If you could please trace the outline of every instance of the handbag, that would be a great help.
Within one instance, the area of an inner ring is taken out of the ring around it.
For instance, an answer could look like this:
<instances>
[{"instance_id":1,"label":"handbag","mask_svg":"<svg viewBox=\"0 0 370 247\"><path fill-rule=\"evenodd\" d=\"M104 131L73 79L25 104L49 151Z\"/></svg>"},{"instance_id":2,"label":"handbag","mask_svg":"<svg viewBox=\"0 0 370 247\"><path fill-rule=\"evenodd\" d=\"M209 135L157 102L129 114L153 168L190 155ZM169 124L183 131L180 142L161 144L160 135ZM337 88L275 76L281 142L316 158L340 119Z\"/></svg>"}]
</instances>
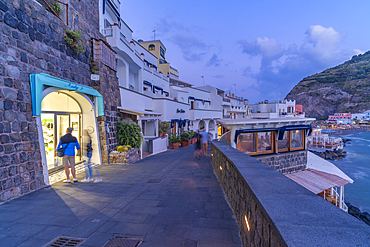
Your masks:
<instances>
[{"instance_id":1,"label":"handbag","mask_svg":"<svg viewBox=\"0 0 370 247\"><path fill-rule=\"evenodd\" d=\"M64 149L63 147L59 149L57 154L59 158L60 157L63 157L64 156L64 152L67 147L68 147L69 143L67 143L67 145Z\"/></svg>"}]
</instances>

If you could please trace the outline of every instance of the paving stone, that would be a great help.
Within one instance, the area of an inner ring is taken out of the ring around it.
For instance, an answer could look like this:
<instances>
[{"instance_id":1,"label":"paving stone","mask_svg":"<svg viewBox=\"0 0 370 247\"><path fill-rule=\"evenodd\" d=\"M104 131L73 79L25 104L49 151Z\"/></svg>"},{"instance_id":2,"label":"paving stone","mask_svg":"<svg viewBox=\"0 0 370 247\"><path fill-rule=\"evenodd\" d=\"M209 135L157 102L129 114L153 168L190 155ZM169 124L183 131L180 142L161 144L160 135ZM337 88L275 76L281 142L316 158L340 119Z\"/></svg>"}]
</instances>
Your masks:
<instances>
[{"instance_id":1,"label":"paving stone","mask_svg":"<svg viewBox=\"0 0 370 247\"><path fill-rule=\"evenodd\" d=\"M2 214L7 217L9 229L15 225L25 225L45 227L41 232L36 229L28 241L48 240L50 234L49 241L58 234L63 232L67 235L79 237L83 236L89 238L83 246L101 246L114 234L121 234L125 236L143 238L144 242L139 246L194 246L209 241L226 246L238 246L238 231L237 224L231 217L225 221L226 226L222 228L222 217L208 217L208 215L223 216L227 211L232 216L232 212L224 198L223 191L219 189L219 184L215 183L204 184L204 179L213 173L209 158L199 161L197 173L193 171L187 160L187 154L186 149L178 152L167 152L147 158L138 162L134 166L120 165L100 167L104 183L94 184L86 184L82 183L70 184L57 183L52 186L16 199L0 206L0 219ZM162 176L165 178L161 184L146 184L146 181ZM27 152L20 152L19 157L20 161L26 164L28 159ZM0 235L5 233L4 237L10 237L14 233L10 230L2 232L0 226ZM26 224L35 220L46 211L38 224ZM210 228L207 224L214 224L221 229ZM170 190L174 183L179 190ZM190 179L194 181L192 187L188 188ZM217 197L217 203L207 202ZM168 162L162 163L165 156ZM211 179L217 180L212 174ZM205 190L204 186L211 186ZM219 197L216 192L221 193Z\"/></svg>"},{"instance_id":2,"label":"paving stone","mask_svg":"<svg viewBox=\"0 0 370 247\"><path fill-rule=\"evenodd\" d=\"M5 229L3 229L2 234L13 237L28 238L30 238L47 228L45 225L28 224L20 223L16 223ZM1 243L0 245L1 247Z\"/></svg>"},{"instance_id":3,"label":"paving stone","mask_svg":"<svg viewBox=\"0 0 370 247\"><path fill-rule=\"evenodd\" d=\"M49 242L50 240L43 239L31 238L30 238L18 245L16 246L21 247L39 246L43 246Z\"/></svg>"},{"instance_id":4,"label":"paving stone","mask_svg":"<svg viewBox=\"0 0 370 247\"><path fill-rule=\"evenodd\" d=\"M64 234L72 229L68 227L55 226L49 225L45 230L34 236L34 238L39 239L44 239L48 240L56 238L56 237L66 235Z\"/></svg>"},{"instance_id":5,"label":"paving stone","mask_svg":"<svg viewBox=\"0 0 370 247\"><path fill-rule=\"evenodd\" d=\"M18 237L10 236L5 236L7 237L0 238L0 246L4 246L9 247L18 246L22 244L23 242L27 241L27 238Z\"/></svg>"}]
</instances>

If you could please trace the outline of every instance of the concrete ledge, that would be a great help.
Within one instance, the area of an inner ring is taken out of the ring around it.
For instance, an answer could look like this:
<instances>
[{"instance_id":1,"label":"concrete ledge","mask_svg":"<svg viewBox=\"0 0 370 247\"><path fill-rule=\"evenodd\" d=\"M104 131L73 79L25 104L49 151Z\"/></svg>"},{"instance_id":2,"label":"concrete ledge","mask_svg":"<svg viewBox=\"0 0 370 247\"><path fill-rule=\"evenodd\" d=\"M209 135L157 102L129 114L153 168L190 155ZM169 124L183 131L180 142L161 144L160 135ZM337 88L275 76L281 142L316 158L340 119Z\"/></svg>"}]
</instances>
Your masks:
<instances>
[{"instance_id":1,"label":"concrete ledge","mask_svg":"<svg viewBox=\"0 0 370 247\"><path fill-rule=\"evenodd\" d=\"M370 227L321 198L263 163L221 142L215 141L212 144L212 164L238 221L241 238L244 246L368 246L370 241ZM246 215L251 230L248 231L245 220Z\"/></svg>"}]
</instances>

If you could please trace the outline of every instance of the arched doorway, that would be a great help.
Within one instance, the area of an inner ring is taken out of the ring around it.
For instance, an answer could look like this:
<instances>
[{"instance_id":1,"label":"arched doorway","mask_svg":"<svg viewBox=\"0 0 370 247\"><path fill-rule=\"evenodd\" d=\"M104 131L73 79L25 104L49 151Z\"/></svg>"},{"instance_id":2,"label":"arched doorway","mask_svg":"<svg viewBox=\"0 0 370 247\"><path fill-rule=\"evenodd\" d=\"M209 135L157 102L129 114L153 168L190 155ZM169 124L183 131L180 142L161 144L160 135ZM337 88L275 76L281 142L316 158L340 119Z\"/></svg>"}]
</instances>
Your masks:
<instances>
[{"instance_id":1,"label":"arched doorway","mask_svg":"<svg viewBox=\"0 0 370 247\"><path fill-rule=\"evenodd\" d=\"M65 93L58 91L57 92L53 92L45 96L41 104L41 119L47 165L49 170L56 166L56 148L61 137L64 135L67 128L72 126L73 130L72 135L76 137L79 143L81 143L81 130L82 114L81 108L77 101ZM76 153L76 162L81 161L82 157L81 149Z\"/></svg>"},{"instance_id":2,"label":"arched doorway","mask_svg":"<svg viewBox=\"0 0 370 247\"><path fill-rule=\"evenodd\" d=\"M205 123L202 119L199 123L199 129L201 132L204 128L205 130Z\"/></svg>"},{"instance_id":3,"label":"arched doorway","mask_svg":"<svg viewBox=\"0 0 370 247\"><path fill-rule=\"evenodd\" d=\"M76 152L76 164L83 161L86 150L85 145L86 139L89 135L92 141L93 147L92 163L101 164L101 160L100 147L97 128L95 112L93 104L89 96L75 91L61 90L60 89L51 87L44 90L41 105L41 115L40 113L43 142L45 148L45 152L47 168L49 174L64 168L57 161L56 148L60 139L66 132L66 127L72 127L73 129L72 135L76 137L81 147L79 151Z\"/></svg>"}]
</instances>

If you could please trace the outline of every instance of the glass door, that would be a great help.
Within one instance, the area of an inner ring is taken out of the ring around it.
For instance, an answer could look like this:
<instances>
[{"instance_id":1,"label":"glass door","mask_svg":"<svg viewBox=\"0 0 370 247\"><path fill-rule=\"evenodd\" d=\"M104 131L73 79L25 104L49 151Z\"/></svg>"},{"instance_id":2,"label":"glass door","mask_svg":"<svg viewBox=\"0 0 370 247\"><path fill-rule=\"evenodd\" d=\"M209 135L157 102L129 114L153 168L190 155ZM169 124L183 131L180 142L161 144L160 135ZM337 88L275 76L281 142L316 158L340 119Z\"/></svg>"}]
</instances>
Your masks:
<instances>
[{"instance_id":1,"label":"glass door","mask_svg":"<svg viewBox=\"0 0 370 247\"><path fill-rule=\"evenodd\" d=\"M60 140L60 138L66 134L66 130L69 126L69 115L59 115L58 113L57 118L57 133L58 143Z\"/></svg>"},{"instance_id":2,"label":"glass door","mask_svg":"<svg viewBox=\"0 0 370 247\"><path fill-rule=\"evenodd\" d=\"M70 125L73 129L72 136L76 137L82 149L81 137L80 122L81 114L70 114ZM76 151L75 161L78 162L82 160L82 155L81 149Z\"/></svg>"},{"instance_id":3,"label":"glass door","mask_svg":"<svg viewBox=\"0 0 370 247\"><path fill-rule=\"evenodd\" d=\"M55 127L54 114L50 113L42 113L41 115L41 119L43 135L45 148L47 165L48 169L54 168L55 156L55 148L57 144L58 140L55 140Z\"/></svg>"}]
</instances>

